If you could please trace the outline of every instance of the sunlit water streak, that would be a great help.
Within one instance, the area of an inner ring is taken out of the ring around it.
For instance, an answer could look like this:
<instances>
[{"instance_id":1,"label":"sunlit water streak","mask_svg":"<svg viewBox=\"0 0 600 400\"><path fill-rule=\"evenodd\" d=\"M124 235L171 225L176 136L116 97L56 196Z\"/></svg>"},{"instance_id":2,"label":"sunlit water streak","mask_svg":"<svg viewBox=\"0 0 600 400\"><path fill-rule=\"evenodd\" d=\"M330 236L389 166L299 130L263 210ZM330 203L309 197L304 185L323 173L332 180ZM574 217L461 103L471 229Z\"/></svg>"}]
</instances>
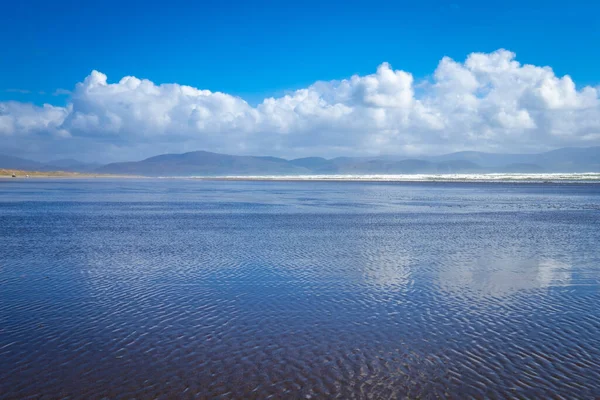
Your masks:
<instances>
[{"instance_id":1,"label":"sunlit water streak","mask_svg":"<svg viewBox=\"0 0 600 400\"><path fill-rule=\"evenodd\" d=\"M469 398L600 398L600 185L596 184L288 182L240 182L188 180L41 180L0 182L0 397L163 398Z\"/></svg>"}]
</instances>

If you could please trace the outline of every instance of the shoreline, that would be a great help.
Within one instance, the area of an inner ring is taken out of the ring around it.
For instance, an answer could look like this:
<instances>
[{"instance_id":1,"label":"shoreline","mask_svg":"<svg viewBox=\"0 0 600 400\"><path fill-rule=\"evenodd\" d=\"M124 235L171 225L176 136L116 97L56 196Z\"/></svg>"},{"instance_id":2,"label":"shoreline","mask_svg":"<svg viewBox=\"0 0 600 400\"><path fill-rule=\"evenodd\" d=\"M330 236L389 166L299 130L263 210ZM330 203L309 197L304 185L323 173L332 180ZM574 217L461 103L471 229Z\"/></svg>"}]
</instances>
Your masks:
<instances>
[{"instance_id":1,"label":"shoreline","mask_svg":"<svg viewBox=\"0 0 600 400\"><path fill-rule=\"evenodd\" d=\"M21 181L25 180L54 179L115 179L149 179L149 177L141 176L110 175L41 175L19 176L13 177L9 175L0 175L0 180L17 180Z\"/></svg>"},{"instance_id":2,"label":"shoreline","mask_svg":"<svg viewBox=\"0 0 600 400\"><path fill-rule=\"evenodd\" d=\"M482 174L413 174L391 175L378 174L362 175L246 175L204 176L200 175L192 176L156 176L100 174L57 171L48 172L34 171L24 171L0 169L0 180L53 179L153 179L162 180L183 179L188 180L211 181L304 182L365 182L398 183L425 183L429 182L450 183L568 183L600 183L600 173L595 172L583 173L553 173L519 174L496 173Z\"/></svg>"},{"instance_id":3,"label":"shoreline","mask_svg":"<svg viewBox=\"0 0 600 400\"><path fill-rule=\"evenodd\" d=\"M264 181L287 182L363 182L420 183L432 182L449 183L455 182L460 183L600 183L600 173L557 173L523 174L490 173L490 174L438 174L372 175L322 175L300 176L229 176L211 177L205 176L177 177L183 179L191 179L211 181ZM174 177L160 177L160 179L168 179Z\"/></svg>"},{"instance_id":4,"label":"shoreline","mask_svg":"<svg viewBox=\"0 0 600 400\"><path fill-rule=\"evenodd\" d=\"M0 179L20 179L18 180L27 179L54 178L76 179L95 178L145 178L144 176L128 175L123 175L101 174L79 172L57 171L32 171L9 169L0 168Z\"/></svg>"}]
</instances>

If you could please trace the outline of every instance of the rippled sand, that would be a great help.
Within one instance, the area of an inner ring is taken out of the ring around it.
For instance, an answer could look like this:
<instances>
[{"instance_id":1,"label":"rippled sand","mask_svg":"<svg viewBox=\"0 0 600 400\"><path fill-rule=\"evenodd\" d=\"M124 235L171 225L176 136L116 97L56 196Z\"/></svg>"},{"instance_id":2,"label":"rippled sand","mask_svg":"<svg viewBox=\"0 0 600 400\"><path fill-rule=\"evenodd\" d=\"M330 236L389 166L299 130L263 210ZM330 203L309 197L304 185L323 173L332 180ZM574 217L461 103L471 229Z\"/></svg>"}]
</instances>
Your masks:
<instances>
[{"instance_id":1,"label":"rippled sand","mask_svg":"<svg viewBox=\"0 0 600 400\"><path fill-rule=\"evenodd\" d=\"M189 180L37 181L0 182L0 398L156 398L344 398L600 398L600 184L512 184L313 182L222 182Z\"/></svg>"}]
</instances>

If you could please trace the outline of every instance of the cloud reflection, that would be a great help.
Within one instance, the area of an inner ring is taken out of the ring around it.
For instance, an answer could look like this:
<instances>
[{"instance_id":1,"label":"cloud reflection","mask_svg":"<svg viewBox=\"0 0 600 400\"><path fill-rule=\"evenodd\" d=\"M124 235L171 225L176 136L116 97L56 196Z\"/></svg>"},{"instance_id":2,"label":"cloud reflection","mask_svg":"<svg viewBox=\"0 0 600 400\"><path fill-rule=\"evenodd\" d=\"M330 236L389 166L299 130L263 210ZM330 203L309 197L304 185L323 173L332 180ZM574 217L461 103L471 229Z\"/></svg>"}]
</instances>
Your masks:
<instances>
[{"instance_id":1,"label":"cloud reflection","mask_svg":"<svg viewBox=\"0 0 600 400\"><path fill-rule=\"evenodd\" d=\"M555 286L564 286L570 284L572 277L572 266L562 261L546 257L522 258L507 252L502 254L489 257L480 257L471 261L453 265L440 272L438 279L438 285L442 290L450 292L473 292L484 295L495 296L507 296L522 291L541 289L545 289Z\"/></svg>"}]
</instances>

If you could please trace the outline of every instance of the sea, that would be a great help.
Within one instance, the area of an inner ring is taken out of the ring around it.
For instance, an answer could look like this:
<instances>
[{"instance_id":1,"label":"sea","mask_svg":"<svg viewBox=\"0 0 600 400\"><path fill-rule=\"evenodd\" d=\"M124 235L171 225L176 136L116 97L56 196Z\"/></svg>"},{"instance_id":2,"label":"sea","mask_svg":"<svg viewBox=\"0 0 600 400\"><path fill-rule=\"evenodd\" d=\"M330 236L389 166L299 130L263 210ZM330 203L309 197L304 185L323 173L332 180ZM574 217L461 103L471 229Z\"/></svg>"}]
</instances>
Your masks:
<instances>
[{"instance_id":1,"label":"sea","mask_svg":"<svg viewBox=\"0 0 600 400\"><path fill-rule=\"evenodd\" d=\"M287 399L506 398L600 399L600 182L497 181L417 182L378 181L145 179L96 179L0 179L0 399L161 399L184 398L215 399Z\"/></svg>"}]
</instances>

